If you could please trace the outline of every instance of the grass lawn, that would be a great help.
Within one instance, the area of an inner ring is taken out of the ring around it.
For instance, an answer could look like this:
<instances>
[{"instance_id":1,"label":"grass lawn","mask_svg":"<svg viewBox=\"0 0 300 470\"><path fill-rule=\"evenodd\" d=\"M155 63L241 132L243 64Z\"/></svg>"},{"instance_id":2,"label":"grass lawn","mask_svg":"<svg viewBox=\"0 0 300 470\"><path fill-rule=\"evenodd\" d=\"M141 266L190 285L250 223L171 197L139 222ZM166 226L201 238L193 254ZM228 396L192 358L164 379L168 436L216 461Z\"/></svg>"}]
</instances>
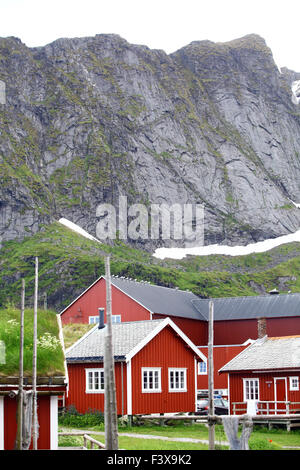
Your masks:
<instances>
[{"instance_id":1,"label":"grass lawn","mask_svg":"<svg viewBox=\"0 0 300 470\"><path fill-rule=\"evenodd\" d=\"M151 425L127 427L128 426L119 426L119 448L130 450L208 450L208 444L204 442L185 442L171 441L170 439L178 438L193 439L208 441L208 428L203 424L198 423L192 424L177 423L172 426L159 426ZM250 437L249 444L251 450L281 450L288 448L300 447L300 430L295 430L288 432L283 428L270 430L260 427L255 427ZM222 425L215 426L215 439L216 449L227 449L230 447L222 445L227 439ZM69 445L74 446L81 446L84 438L77 436L59 436L59 446ZM85 430L90 429L92 437L102 442L105 440L104 435L94 434L92 432L104 432L104 426L102 423L100 426L84 427ZM159 436L167 437L170 440L138 438L134 436L125 436L121 434L138 434L141 436L149 435L154 437ZM64 425L63 430L71 430ZM72 425L72 430L76 427Z\"/></svg>"}]
</instances>

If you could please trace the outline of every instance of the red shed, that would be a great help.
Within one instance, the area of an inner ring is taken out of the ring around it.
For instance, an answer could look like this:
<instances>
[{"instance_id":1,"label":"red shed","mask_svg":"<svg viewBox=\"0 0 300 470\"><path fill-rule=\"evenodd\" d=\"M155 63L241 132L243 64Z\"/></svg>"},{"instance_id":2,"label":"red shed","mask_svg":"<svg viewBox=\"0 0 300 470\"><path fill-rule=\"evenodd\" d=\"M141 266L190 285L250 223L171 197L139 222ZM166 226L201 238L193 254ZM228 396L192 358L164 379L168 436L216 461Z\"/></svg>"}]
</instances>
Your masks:
<instances>
[{"instance_id":1,"label":"red shed","mask_svg":"<svg viewBox=\"0 0 300 470\"><path fill-rule=\"evenodd\" d=\"M300 336L274 337L269 337L265 336L256 341L220 369L220 373L224 373L228 374L229 380L229 391L230 409L232 414L246 413L249 406L254 406L257 413L274 414L288 414L300 409L300 390L299 386L300 374Z\"/></svg>"},{"instance_id":2,"label":"red shed","mask_svg":"<svg viewBox=\"0 0 300 470\"><path fill-rule=\"evenodd\" d=\"M66 393L66 377L37 377L37 404L39 431L37 445L38 450L56 450L58 447L58 398ZM18 377L0 377L0 450L14 450L17 431L17 407ZM27 379L25 381L24 391L31 391L31 381ZM30 448L32 448L32 442Z\"/></svg>"},{"instance_id":3,"label":"red shed","mask_svg":"<svg viewBox=\"0 0 300 470\"><path fill-rule=\"evenodd\" d=\"M64 396L67 391L67 371L65 359L61 325L59 316L50 311L38 311L37 338L37 368L36 372L38 429L37 449L52 450L57 449L58 443L58 413L59 399ZM17 436L17 415L20 372L19 365L20 311L10 308L0 311L1 334L0 339L0 450L14 450ZM32 403L33 399L32 374L33 322L33 311L27 308L24 313L24 337L23 352L22 385L24 397L23 418L23 423L27 423L27 426L23 426L23 449L32 448Z\"/></svg>"},{"instance_id":4,"label":"red shed","mask_svg":"<svg viewBox=\"0 0 300 470\"><path fill-rule=\"evenodd\" d=\"M160 413L193 412L196 408L197 382L197 362L205 360L205 356L199 350L171 319L166 318L162 320L153 320L133 322L123 322L113 324L113 341L115 365L115 373L118 415L130 415ZM104 411L104 372L103 368L104 342L106 328L101 329L97 325L66 351L69 382L69 392L66 405L74 405L77 410L82 413L92 409Z\"/></svg>"}]
</instances>

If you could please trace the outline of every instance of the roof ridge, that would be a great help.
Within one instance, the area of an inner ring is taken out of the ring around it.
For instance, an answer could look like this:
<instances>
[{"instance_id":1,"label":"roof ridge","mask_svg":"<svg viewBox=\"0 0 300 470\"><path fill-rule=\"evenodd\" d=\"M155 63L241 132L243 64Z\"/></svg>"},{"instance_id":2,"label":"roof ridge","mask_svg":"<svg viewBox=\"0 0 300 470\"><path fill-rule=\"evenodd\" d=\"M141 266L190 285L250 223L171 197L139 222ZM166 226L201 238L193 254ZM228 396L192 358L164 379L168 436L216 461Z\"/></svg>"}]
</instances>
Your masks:
<instances>
[{"instance_id":1,"label":"roof ridge","mask_svg":"<svg viewBox=\"0 0 300 470\"><path fill-rule=\"evenodd\" d=\"M160 285L153 284L149 281L146 281L129 278L121 276L118 276L112 275L111 278L118 279L123 281L136 282L134 283L145 285L150 287L161 288L169 289L173 291L180 292L189 293L195 295L192 291L188 290L179 289L178 287L171 287ZM104 276L103 276L104 278L106 277Z\"/></svg>"},{"instance_id":2,"label":"roof ridge","mask_svg":"<svg viewBox=\"0 0 300 470\"><path fill-rule=\"evenodd\" d=\"M223 297L222 297L200 298L199 296L198 300L203 301L223 300L235 300L244 299L263 298L278 298L286 296L290 297L295 295L299 295L300 297L300 292L293 292L295 293L290 293L274 295L269 294L253 295L245 296Z\"/></svg>"},{"instance_id":3,"label":"roof ridge","mask_svg":"<svg viewBox=\"0 0 300 470\"><path fill-rule=\"evenodd\" d=\"M111 324L113 325L111 326L118 326L130 324L135 324L148 323L159 322L164 321L164 317L163 319L157 319L143 320L125 321Z\"/></svg>"}]
</instances>

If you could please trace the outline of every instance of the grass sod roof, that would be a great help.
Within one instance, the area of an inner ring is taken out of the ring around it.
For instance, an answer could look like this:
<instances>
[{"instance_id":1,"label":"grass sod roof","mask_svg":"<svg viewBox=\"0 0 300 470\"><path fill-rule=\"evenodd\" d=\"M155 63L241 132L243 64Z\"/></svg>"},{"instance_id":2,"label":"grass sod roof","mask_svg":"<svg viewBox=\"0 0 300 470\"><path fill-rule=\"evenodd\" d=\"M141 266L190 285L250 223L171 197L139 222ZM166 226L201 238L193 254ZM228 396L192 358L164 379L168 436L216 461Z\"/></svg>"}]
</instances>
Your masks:
<instances>
[{"instance_id":1,"label":"grass sod roof","mask_svg":"<svg viewBox=\"0 0 300 470\"><path fill-rule=\"evenodd\" d=\"M55 312L47 310L38 310L37 319L37 377L61 377L65 376L65 368L63 347L59 338L59 327L57 317ZM12 308L0 309L0 341L4 347L4 356L0 362L0 378L9 377L16 377L19 373L20 331L20 310ZM24 377L32 377L33 349L33 309L26 309L24 313L24 367Z\"/></svg>"}]
</instances>

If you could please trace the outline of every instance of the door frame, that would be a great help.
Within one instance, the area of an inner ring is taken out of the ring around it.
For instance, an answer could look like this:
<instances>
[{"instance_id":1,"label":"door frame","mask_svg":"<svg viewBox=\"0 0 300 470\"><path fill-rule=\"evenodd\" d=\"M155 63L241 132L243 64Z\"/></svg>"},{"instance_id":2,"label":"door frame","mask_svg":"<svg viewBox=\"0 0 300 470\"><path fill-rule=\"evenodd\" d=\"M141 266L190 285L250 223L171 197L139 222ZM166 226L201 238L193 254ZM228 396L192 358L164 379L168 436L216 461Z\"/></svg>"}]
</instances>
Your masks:
<instances>
[{"instance_id":1,"label":"door frame","mask_svg":"<svg viewBox=\"0 0 300 470\"><path fill-rule=\"evenodd\" d=\"M285 382L285 402L289 401L288 400L288 396L287 391L288 393L287 386L287 377L274 377L274 399L275 403L274 410L276 415L277 413L277 411L281 409L277 407L277 386L276 382L279 380L284 380ZM285 413L286 411L286 406L285 408Z\"/></svg>"}]
</instances>

